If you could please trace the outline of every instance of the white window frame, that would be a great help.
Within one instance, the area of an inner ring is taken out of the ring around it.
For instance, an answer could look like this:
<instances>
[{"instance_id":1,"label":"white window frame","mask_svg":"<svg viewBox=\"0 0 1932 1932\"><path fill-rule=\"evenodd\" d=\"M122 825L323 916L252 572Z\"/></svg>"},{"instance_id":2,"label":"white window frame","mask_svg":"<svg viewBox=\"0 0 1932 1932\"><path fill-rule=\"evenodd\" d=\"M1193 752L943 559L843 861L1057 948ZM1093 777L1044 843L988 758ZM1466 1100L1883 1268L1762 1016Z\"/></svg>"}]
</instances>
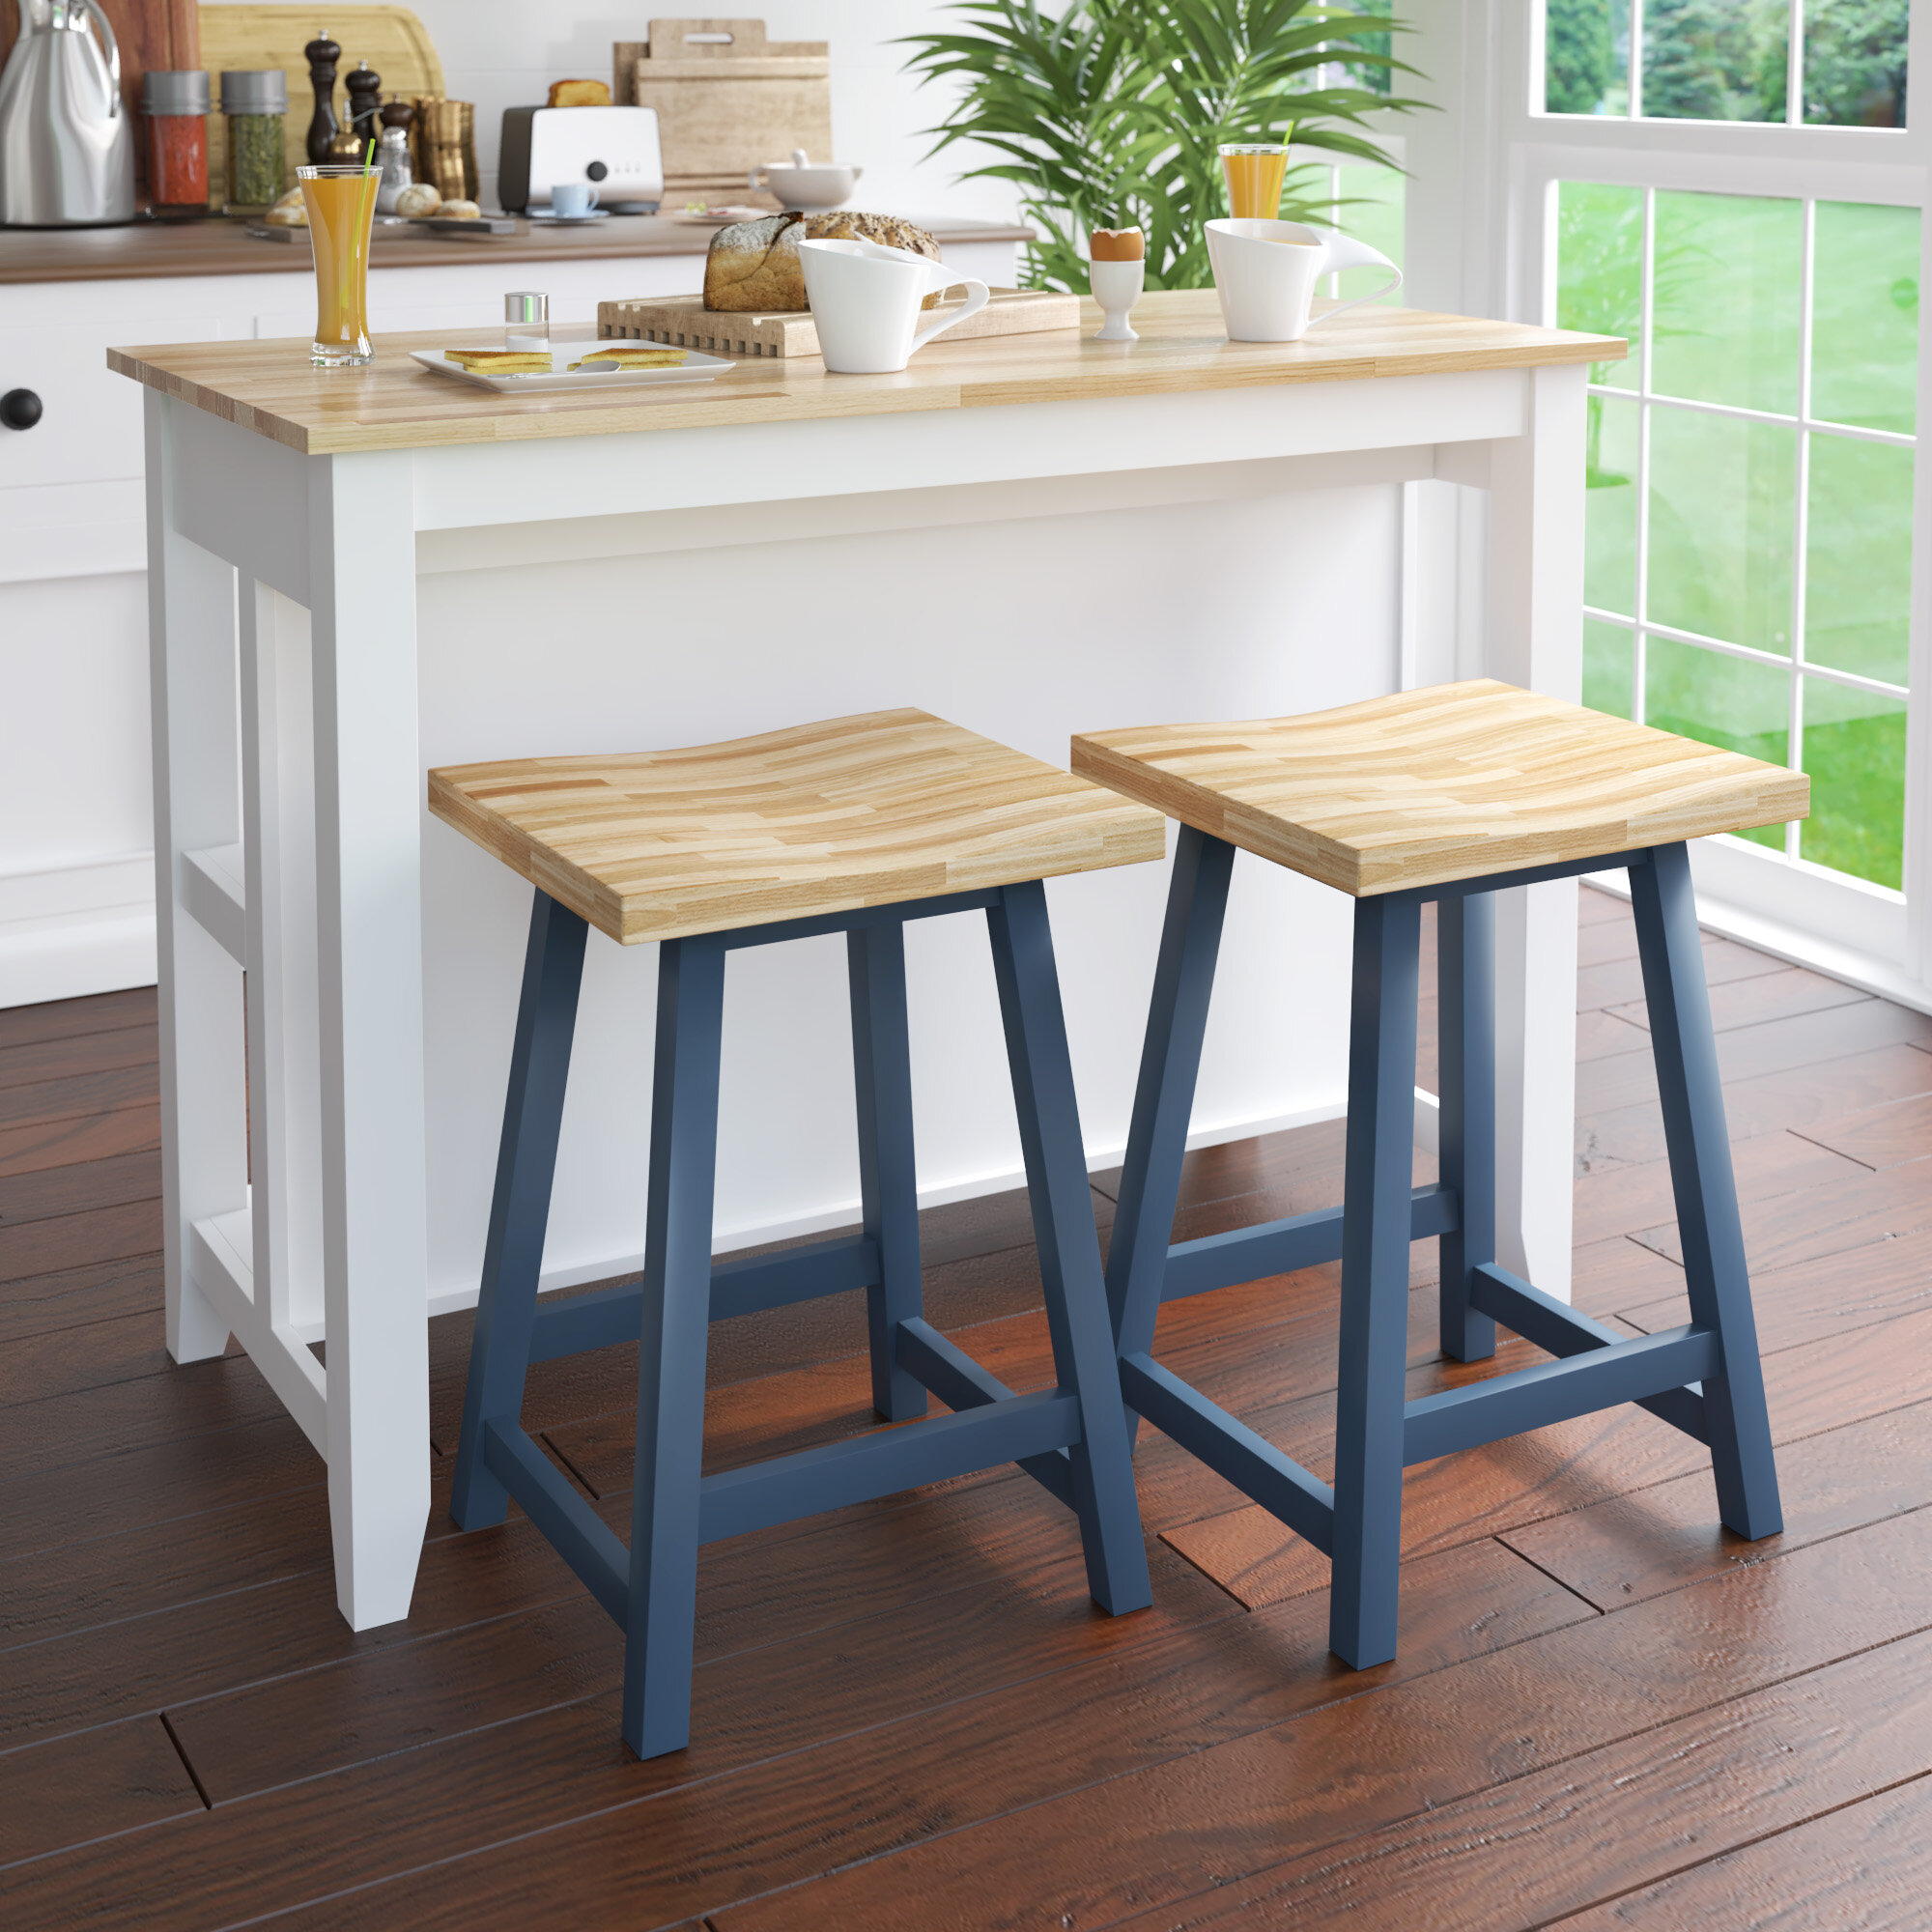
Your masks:
<instances>
[{"instance_id":1,"label":"white window frame","mask_svg":"<svg viewBox=\"0 0 1932 1932\"><path fill-rule=\"evenodd\" d=\"M1414 302L1545 324L1555 320L1556 182L1566 179L1641 187L1926 207L1932 176L1932 0L1912 0L1910 29L1920 66L1904 128L1658 120L1544 112L1544 0L1422 0L1406 9L1421 31L1403 52L1433 78L1429 93L1445 111L1410 120L1409 253ZM1909 682L1903 893L1898 895L1740 839L1704 840L1695 857L1701 901L1709 921L1779 952L1932 1011L1932 326L1920 322ZM1920 290L1932 283L1932 217L1921 223Z\"/></svg>"}]
</instances>

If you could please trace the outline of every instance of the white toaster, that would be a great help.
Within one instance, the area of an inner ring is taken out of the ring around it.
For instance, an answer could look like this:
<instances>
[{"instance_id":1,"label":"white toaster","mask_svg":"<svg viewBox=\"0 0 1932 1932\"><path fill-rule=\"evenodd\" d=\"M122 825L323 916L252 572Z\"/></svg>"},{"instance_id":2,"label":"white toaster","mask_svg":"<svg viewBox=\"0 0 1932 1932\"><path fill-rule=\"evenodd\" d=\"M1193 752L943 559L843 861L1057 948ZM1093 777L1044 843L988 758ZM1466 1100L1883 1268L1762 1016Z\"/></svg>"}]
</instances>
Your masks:
<instances>
[{"instance_id":1,"label":"white toaster","mask_svg":"<svg viewBox=\"0 0 1932 1932\"><path fill-rule=\"evenodd\" d=\"M584 182L596 186L599 206L615 213L654 213L665 192L658 117L651 107L614 106L563 107L526 106L503 110L498 186L500 205L510 213L548 207L553 184Z\"/></svg>"}]
</instances>

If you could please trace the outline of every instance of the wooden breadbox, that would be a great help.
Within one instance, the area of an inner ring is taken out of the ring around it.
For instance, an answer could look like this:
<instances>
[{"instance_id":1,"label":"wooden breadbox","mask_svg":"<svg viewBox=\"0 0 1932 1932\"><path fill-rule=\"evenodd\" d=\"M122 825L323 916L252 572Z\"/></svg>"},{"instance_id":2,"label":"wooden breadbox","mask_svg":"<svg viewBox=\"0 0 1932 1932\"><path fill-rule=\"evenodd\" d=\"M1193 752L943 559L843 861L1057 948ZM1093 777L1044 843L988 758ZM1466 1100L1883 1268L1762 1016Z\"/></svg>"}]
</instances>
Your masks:
<instances>
[{"instance_id":1,"label":"wooden breadbox","mask_svg":"<svg viewBox=\"0 0 1932 1932\"><path fill-rule=\"evenodd\" d=\"M619 43L613 48L613 99L655 108L659 119L666 181L665 205L673 209L689 198L745 200L750 172L764 162L787 160L795 148L819 160L833 160L828 43L769 42L761 19L703 18L651 20L648 43Z\"/></svg>"}]
</instances>

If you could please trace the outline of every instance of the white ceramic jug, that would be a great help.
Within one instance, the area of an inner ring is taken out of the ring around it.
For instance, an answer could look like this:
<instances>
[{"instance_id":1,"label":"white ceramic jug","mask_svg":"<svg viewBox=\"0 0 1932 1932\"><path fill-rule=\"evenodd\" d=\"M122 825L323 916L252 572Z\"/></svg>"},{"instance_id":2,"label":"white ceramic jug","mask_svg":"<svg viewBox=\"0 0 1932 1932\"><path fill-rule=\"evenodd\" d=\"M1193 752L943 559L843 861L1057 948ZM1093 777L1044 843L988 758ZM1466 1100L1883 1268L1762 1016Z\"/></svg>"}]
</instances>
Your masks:
<instances>
[{"instance_id":1,"label":"white ceramic jug","mask_svg":"<svg viewBox=\"0 0 1932 1932\"><path fill-rule=\"evenodd\" d=\"M1322 323L1360 303L1378 299L1402 286L1402 272L1389 259L1368 244L1293 222L1252 218L1218 218L1206 223L1210 261L1227 332L1232 341L1298 341L1311 326L1311 303L1321 277L1343 269L1371 265L1387 270L1391 278L1382 286L1336 306L1313 321Z\"/></svg>"},{"instance_id":2,"label":"white ceramic jug","mask_svg":"<svg viewBox=\"0 0 1932 1932\"><path fill-rule=\"evenodd\" d=\"M988 286L916 253L857 240L803 241L798 243L808 296L826 369L839 373L886 373L904 369L911 355L942 332L987 304ZM970 293L967 302L945 312L942 320L915 333L925 297L963 283Z\"/></svg>"}]
</instances>

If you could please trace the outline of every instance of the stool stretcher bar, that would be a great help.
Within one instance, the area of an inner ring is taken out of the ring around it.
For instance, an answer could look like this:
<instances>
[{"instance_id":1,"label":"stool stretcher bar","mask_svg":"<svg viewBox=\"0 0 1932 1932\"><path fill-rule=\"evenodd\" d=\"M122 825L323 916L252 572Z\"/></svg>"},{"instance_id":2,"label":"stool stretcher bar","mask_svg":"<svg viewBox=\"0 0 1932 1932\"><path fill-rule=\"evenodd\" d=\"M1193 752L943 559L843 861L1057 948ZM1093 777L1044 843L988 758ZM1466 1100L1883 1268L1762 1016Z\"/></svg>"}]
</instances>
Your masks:
<instances>
[{"instance_id":1,"label":"stool stretcher bar","mask_svg":"<svg viewBox=\"0 0 1932 1932\"><path fill-rule=\"evenodd\" d=\"M1230 1286L1291 1272L1342 1258L1343 1210L1339 1206L1169 1246L1159 1298L1164 1303ZM1411 1240L1436 1237L1460 1227L1460 1204L1456 1188L1428 1184L1412 1191Z\"/></svg>"},{"instance_id":2,"label":"stool stretcher bar","mask_svg":"<svg viewBox=\"0 0 1932 1932\"><path fill-rule=\"evenodd\" d=\"M867 1434L701 1479L696 1541L706 1544L812 1515L971 1474L1009 1460L1026 1463L1079 1443L1082 1433L1077 1397L1048 1388L888 1432ZM504 1418L490 1418L481 1431L486 1464L619 1626L628 1625L630 1551L519 1425Z\"/></svg>"},{"instance_id":3,"label":"stool stretcher bar","mask_svg":"<svg viewBox=\"0 0 1932 1932\"><path fill-rule=\"evenodd\" d=\"M1015 1393L922 1318L906 1318L896 1325L896 1362L929 1392L957 1412L1013 1399ZM1076 1508L1071 1486L1070 1462L1064 1449L1055 1449L1037 1456L1021 1459L1019 1465L1067 1508Z\"/></svg>"},{"instance_id":4,"label":"stool stretcher bar","mask_svg":"<svg viewBox=\"0 0 1932 1932\"><path fill-rule=\"evenodd\" d=\"M860 1235L810 1243L776 1254L717 1263L711 1272L711 1318L713 1321L879 1284L882 1275L877 1242ZM637 1343L640 1330L643 1292L640 1281L537 1304L529 1360L547 1360L620 1343Z\"/></svg>"}]
</instances>

